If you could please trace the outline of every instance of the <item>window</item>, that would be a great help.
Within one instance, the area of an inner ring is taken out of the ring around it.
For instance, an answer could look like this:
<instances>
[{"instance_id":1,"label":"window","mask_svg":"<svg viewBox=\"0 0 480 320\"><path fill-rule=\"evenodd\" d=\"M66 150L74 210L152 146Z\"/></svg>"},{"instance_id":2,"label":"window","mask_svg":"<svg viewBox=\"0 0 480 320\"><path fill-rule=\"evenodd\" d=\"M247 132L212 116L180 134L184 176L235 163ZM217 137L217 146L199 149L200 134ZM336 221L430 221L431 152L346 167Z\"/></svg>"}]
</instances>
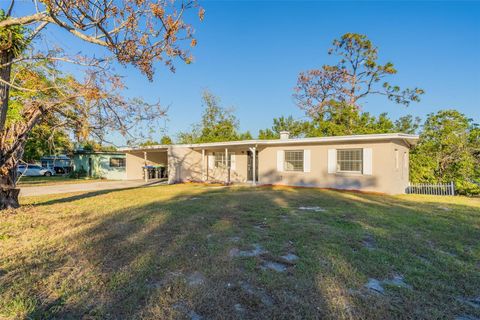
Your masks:
<instances>
[{"instance_id":1,"label":"window","mask_svg":"<svg viewBox=\"0 0 480 320\"><path fill-rule=\"evenodd\" d=\"M217 168L221 168L226 167L227 164L225 158L225 152L214 152L214 157L215 161L214 162L214 166ZM230 168L231 166L231 158L234 153L230 153L229 151L228 156L228 164Z\"/></svg>"},{"instance_id":2,"label":"window","mask_svg":"<svg viewBox=\"0 0 480 320\"><path fill-rule=\"evenodd\" d=\"M337 152L337 172L353 172L362 173L363 163L363 149L338 149Z\"/></svg>"},{"instance_id":3,"label":"window","mask_svg":"<svg viewBox=\"0 0 480 320\"><path fill-rule=\"evenodd\" d=\"M126 161L126 159L124 158L112 158L114 157L110 158L110 167L114 167L121 168L125 167Z\"/></svg>"},{"instance_id":4,"label":"window","mask_svg":"<svg viewBox=\"0 0 480 320\"><path fill-rule=\"evenodd\" d=\"M54 160L42 160L41 162L41 166L44 167L53 167L54 162L52 161Z\"/></svg>"},{"instance_id":5,"label":"window","mask_svg":"<svg viewBox=\"0 0 480 320\"><path fill-rule=\"evenodd\" d=\"M285 171L304 171L304 151L302 150L297 150L293 151L285 151L285 156L284 167Z\"/></svg>"}]
</instances>

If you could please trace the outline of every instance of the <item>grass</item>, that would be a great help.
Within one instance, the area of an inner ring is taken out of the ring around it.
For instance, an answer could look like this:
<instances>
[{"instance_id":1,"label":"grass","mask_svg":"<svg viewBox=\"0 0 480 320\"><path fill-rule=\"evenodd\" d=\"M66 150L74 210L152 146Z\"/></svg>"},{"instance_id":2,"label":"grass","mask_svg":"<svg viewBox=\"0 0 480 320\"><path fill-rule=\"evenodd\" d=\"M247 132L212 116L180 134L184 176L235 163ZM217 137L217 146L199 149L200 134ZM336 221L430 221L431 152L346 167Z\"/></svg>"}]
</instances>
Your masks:
<instances>
[{"instance_id":1,"label":"grass","mask_svg":"<svg viewBox=\"0 0 480 320\"><path fill-rule=\"evenodd\" d=\"M464 300L480 296L480 199L457 197L367 195L355 193L281 187L250 188L246 187L216 188L192 184L26 198L22 209L0 215L0 318L49 319L177 319L201 317L205 319L391 319L438 319L466 315L480 317L480 310ZM384 280L400 274L409 288L386 285L384 295L364 288L369 278ZM300 258L287 266L287 272L277 272L261 267L267 261L280 261L278 257L291 252ZM231 256L232 249L250 251L256 243L266 252L258 256ZM325 211L298 210L302 206L317 206Z\"/></svg>"},{"instance_id":2,"label":"grass","mask_svg":"<svg viewBox=\"0 0 480 320\"><path fill-rule=\"evenodd\" d=\"M60 175L47 177L43 176L25 176L21 178L18 184L20 187L35 186L41 186L61 184L70 184L81 183L94 182L107 181L109 180L101 179L87 178L75 179Z\"/></svg>"}]
</instances>

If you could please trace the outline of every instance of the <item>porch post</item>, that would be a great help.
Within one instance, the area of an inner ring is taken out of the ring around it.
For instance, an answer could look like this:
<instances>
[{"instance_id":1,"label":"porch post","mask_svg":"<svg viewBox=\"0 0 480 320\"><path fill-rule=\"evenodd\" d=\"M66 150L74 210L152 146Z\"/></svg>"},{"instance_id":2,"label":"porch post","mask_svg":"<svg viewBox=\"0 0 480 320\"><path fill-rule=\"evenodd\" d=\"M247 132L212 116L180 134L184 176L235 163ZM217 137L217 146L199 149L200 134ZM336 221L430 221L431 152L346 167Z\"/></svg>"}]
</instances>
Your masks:
<instances>
[{"instance_id":1,"label":"porch post","mask_svg":"<svg viewBox=\"0 0 480 320\"><path fill-rule=\"evenodd\" d=\"M148 152L144 151L144 179L145 182L148 182L148 169L146 168L147 164L147 153Z\"/></svg>"},{"instance_id":2,"label":"porch post","mask_svg":"<svg viewBox=\"0 0 480 320\"><path fill-rule=\"evenodd\" d=\"M254 187L256 184L256 147L254 147L252 148L253 158L253 170L252 175L253 179L252 184Z\"/></svg>"},{"instance_id":3,"label":"porch post","mask_svg":"<svg viewBox=\"0 0 480 320\"><path fill-rule=\"evenodd\" d=\"M205 149L202 149L202 181L205 182Z\"/></svg>"},{"instance_id":4,"label":"porch post","mask_svg":"<svg viewBox=\"0 0 480 320\"><path fill-rule=\"evenodd\" d=\"M227 179L226 183L229 184L230 184L230 165L228 159L228 148L225 148L225 159L227 170Z\"/></svg>"}]
</instances>

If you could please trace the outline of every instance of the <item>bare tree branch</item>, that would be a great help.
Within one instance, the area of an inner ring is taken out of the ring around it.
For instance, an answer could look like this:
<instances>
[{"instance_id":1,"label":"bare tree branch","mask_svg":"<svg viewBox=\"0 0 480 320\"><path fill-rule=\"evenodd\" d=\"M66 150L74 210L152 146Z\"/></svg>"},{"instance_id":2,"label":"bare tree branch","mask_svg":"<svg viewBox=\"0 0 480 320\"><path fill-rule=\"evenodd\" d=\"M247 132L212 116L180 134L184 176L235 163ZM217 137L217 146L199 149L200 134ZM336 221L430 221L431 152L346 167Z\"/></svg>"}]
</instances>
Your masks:
<instances>
[{"instance_id":1,"label":"bare tree branch","mask_svg":"<svg viewBox=\"0 0 480 320\"><path fill-rule=\"evenodd\" d=\"M14 26L18 26L20 25L25 26L30 24L44 21L48 21L48 17L46 13L47 12L39 12L41 13L37 13L30 15L26 16L17 18L11 16L4 20L0 21L0 28L5 28Z\"/></svg>"},{"instance_id":2,"label":"bare tree branch","mask_svg":"<svg viewBox=\"0 0 480 320\"><path fill-rule=\"evenodd\" d=\"M15 3L15 0L11 0L10 5L7 11L6 16L6 17L10 17Z\"/></svg>"}]
</instances>

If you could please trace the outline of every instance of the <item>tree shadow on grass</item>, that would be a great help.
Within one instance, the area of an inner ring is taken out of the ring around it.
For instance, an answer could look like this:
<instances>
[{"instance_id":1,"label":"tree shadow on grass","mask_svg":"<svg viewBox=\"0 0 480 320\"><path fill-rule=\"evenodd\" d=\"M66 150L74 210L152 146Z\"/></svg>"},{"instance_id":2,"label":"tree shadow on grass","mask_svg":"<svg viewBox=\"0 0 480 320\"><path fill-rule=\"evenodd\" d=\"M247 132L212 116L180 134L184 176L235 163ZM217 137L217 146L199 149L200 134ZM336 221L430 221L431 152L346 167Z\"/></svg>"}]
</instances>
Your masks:
<instances>
[{"instance_id":1,"label":"tree shadow on grass","mask_svg":"<svg viewBox=\"0 0 480 320\"><path fill-rule=\"evenodd\" d=\"M70 203L74 201L90 198L102 195L109 194L122 191L134 190L139 189L145 189L146 192L148 192L147 188L159 186L157 182L150 182L152 183L145 184L140 186L112 189L84 192L75 192L71 195L66 196L63 194L55 194L49 195L55 198L54 199L34 204L37 206L45 206L57 204L62 203ZM167 187L167 185L159 185L163 187Z\"/></svg>"},{"instance_id":2,"label":"tree shadow on grass","mask_svg":"<svg viewBox=\"0 0 480 320\"><path fill-rule=\"evenodd\" d=\"M40 260L22 262L14 272L19 278L36 271L42 273L29 292L38 302L30 313L29 318L103 318L120 319L149 318L154 319L191 318L196 314L208 319L271 318L281 319L310 318L384 318L433 317L441 313L452 315L453 311L463 311L451 301L442 305L419 300L433 292L416 282L424 271L409 267L405 256L416 254L408 237L413 232L425 233L435 240L438 235L429 235L431 229L443 232L452 226L452 221L427 217L420 229L414 225L419 219L414 203L371 195L355 195L366 200L362 203L349 193L309 189L275 188L234 188L216 189L204 188L195 192L181 191L170 197L131 207L89 217L87 226L65 236L66 247L55 247L54 242L46 246ZM233 258L228 255L231 248L249 249L256 242L269 252L269 259L292 251L301 259L282 274L260 269L266 257ZM401 291L391 295L370 294L362 286L369 277L385 278L394 273L403 273L420 291ZM361 241L364 234L373 234L378 246L373 252L362 247ZM462 224L461 230L468 236L478 236L478 227ZM462 271L445 270L446 264L432 270L437 273L448 272L456 280ZM319 206L326 211L316 212L300 210L302 206ZM202 275L200 284L188 284L195 271ZM114 190L68 201L99 197L120 190ZM150 197L162 196L161 188L152 188ZM468 272L467 276L472 284L478 283L478 277ZM433 291L443 304L448 295ZM58 205L66 202L53 200L47 205ZM436 287L444 286L449 279L443 279ZM437 226L429 226L428 221L435 222ZM470 213L471 208L460 208Z\"/></svg>"}]
</instances>

